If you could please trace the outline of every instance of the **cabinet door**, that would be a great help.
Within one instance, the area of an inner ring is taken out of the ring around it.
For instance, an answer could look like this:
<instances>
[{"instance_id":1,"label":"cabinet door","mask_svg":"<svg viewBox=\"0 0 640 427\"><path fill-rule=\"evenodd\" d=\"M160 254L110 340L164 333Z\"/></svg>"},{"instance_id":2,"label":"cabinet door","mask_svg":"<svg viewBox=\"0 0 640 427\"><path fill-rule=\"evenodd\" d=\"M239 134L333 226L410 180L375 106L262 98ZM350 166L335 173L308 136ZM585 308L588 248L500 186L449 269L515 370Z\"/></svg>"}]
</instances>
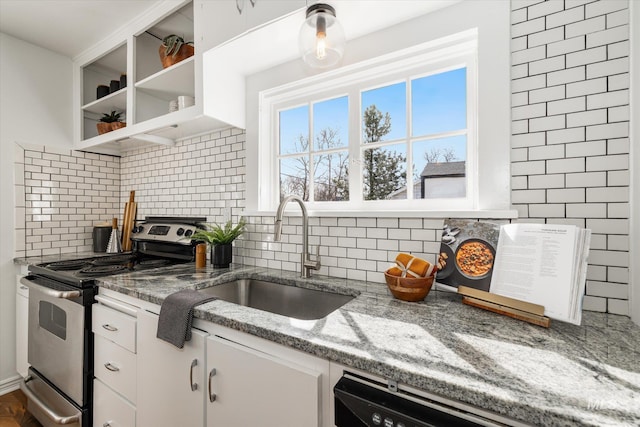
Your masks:
<instances>
[{"instance_id":1,"label":"cabinet door","mask_svg":"<svg viewBox=\"0 0 640 427\"><path fill-rule=\"evenodd\" d=\"M247 0L245 6L247 10L246 14L247 18L246 28L251 29L267 23L290 13L298 9L304 8L306 5L306 0L261 0L255 1L254 6L251 6L251 2ZM299 24L302 25L302 19Z\"/></svg>"},{"instance_id":2,"label":"cabinet door","mask_svg":"<svg viewBox=\"0 0 640 427\"><path fill-rule=\"evenodd\" d=\"M192 328L192 338L180 349L156 337L158 316L142 310L138 315L138 358L140 362L138 368L137 425L143 426L166 427L184 426L195 427L204 426L204 399L206 388L204 381L205 345L206 333Z\"/></svg>"},{"instance_id":3,"label":"cabinet door","mask_svg":"<svg viewBox=\"0 0 640 427\"><path fill-rule=\"evenodd\" d=\"M207 338L207 369L209 377L209 384L207 406L207 427L247 426L276 427L286 426L309 427L319 427L320 417L319 407L320 399L321 374L261 352L215 336Z\"/></svg>"},{"instance_id":4,"label":"cabinet door","mask_svg":"<svg viewBox=\"0 0 640 427\"><path fill-rule=\"evenodd\" d=\"M196 32L201 34L203 45L205 50L223 43L243 33L246 29L246 14L247 10L246 5L242 8L242 13L239 12L236 0L218 0L214 1L200 1L201 12L195 16L202 20L202 25L196 25ZM242 6L242 0L240 0L239 5ZM245 3L250 6L249 1Z\"/></svg>"}]
</instances>

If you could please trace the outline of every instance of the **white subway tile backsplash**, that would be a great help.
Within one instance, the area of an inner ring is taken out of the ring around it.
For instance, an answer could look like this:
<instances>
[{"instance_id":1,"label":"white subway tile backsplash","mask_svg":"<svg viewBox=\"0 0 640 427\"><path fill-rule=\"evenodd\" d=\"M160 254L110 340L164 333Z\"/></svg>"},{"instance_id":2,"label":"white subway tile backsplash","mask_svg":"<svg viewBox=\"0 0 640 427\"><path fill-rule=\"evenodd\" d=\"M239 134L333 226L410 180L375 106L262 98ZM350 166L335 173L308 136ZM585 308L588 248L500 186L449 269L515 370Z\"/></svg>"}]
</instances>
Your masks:
<instances>
[{"instance_id":1,"label":"white subway tile backsplash","mask_svg":"<svg viewBox=\"0 0 640 427\"><path fill-rule=\"evenodd\" d=\"M607 109L603 108L603 109L594 110L582 112L567 114L567 127L579 127L588 125L599 124L607 123Z\"/></svg>"},{"instance_id":2,"label":"white subway tile backsplash","mask_svg":"<svg viewBox=\"0 0 640 427\"><path fill-rule=\"evenodd\" d=\"M587 204L578 203L574 204L568 203L566 206L566 218L607 218L607 205L604 203L585 203Z\"/></svg>"},{"instance_id":3,"label":"white subway tile backsplash","mask_svg":"<svg viewBox=\"0 0 640 427\"><path fill-rule=\"evenodd\" d=\"M545 17L539 17L539 18L531 20L526 21L521 23L517 23L511 26L511 37L513 38L538 32L545 30Z\"/></svg>"},{"instance_id":4,"label":"white subway tile backsplash","mask_svg":"<svg viewBox=\"0 0 640 427\"><path fill-rule=\"evenodd\" d=\"M521 92L524 93L528 93L529 98L529 102L533 104L547 101L551 101L560 99L564 99L566 95L565 89L565 85L558 85L540 89L532 90L528 92Z\"/></svg>"},{"instance_id":5,"label":"white subway tile backsplash","mask_svg":"<svg viewBox=\"0 0 640 427\"><path fill-rule=\"evenodd\" d=\"M554 116L549 116L540 118L530 119L529 122L529 132L536 132L552 130L561 129L566 127L566 119L564 115L556 115Z\"/></svg>"},{"instance_id":6,"label":"white subway tile backsplash","mask_svg":"<svg viewBox=\"0 0 640 427\"><path fill-rule=\"evenodd\" d=\"M619 58L628 57L630 52L629 41L624 41L618 43L607 45L607 58L611 60L612 59Z\"/></svg>"},{"instance_id":7,"label":"white subway tile backsplash","mask_svg":"<svg viewBox=\"0 0 640 427\"><path fill-rule=\"evenodd\" d=\"M586 128L586 140L594 140L612 138L623 138L629 136L629 126L628 122L621 122L619 123L614 123L598 125L588 126Z\"/></svg>"},{"instance_id":8,"label":"white subway tile backsplash","mask_svg":"<svg viewBox=\"0 0 640 427\"><path fill-rule=\"evenodd\" d=\"M566 188L578 188L601 187L607 185L607 176L605 172L587 172L583 173L578 173L566 174ZM587 170L588 168L589 157L587 158Z\"/></svg>"},{"instance_id":9,"label":"white subway tile backsplash","mask_svg":"<svg viewBox=\"0 0 640 427\"><path fill-rule=\"evenodd\" d=\"M568 83L585 80L586 72L586 66L578 66L580 67L569 68L564 70L552 72L547 75L547 81L549 86Z\"/></svg>"},{"instance_id":10,"label":"white subway tile backsplash","mask_svg":"<svg viewBox=\"0 0 640 427\"><path fill-rule=\"evenodd\" d=\"M529 75L533 75L537 74L546 73L552 71L560 70L565 68L565 56L556 56L549 58L527 63L528 65ZM517 76L511 76L514 78Z\"/></svg>"},{"instance_id":11,"label":"white subway tile backsplash","mask_svg":"<svg viewBox=\"0 0 640 427\"><path fill-rule=\"evenodd\" d=\"M547 114L552 115L568 113L573 113L583 111L586 109L586 99L583 95L582 97L570 98L562 100L553 101L547 102Z\"/></svg>"},{"instance_id":12,"label":"white subway tile backsplash","mask_svg":"<svg viewBox=\"0 0 640 427\"><path fill-rule=\"evenodd\" d=\"M602 31L594 32L596 33L587 34L586 43L587 48L615 43L629 39L629 26L627 25L612 28Z\"/></svg>"},{"instance_id":13,"label":"white subway tile backsplash","mask_svg":"<svg viewBox=\"0 0 640 427\"><path fill-rule=\"evenodd\" d=\"M553 13L561 11L564 9L564 5L562 1L547 1L527 7L527 19L530 20L537 18L541 16L549 15Z\"/></svg>"},{"instance_id":14,"label":"white subway tile backsplash","mask_svg":"<svg viewBox=\"0 0 640 427\"><path fill-rule=\"evenodd\" d=\"M607 310L609 313L627 316L629 316L630 304L628 299L619 299L609 298L607 301Z\"/></svg>"},{"instance_id":15,"label":"white subway tile backsplash","mask_svg":"<svg viewBox=\"0 0 640 427\"><path fill-rule=\"evenodd\" d=\"M557 144L559 145L549 145L534 147L529 148L529 154L528 159L532 161L535 160L540 160L560 158L564 157L565 153L564 145Z\"/></svg>"},{"instance_id":16,"label":"white subway tile backsplash","mask_svg":"<svg viewBox=\"0 0 640 427\"><path fill-rule=\"evenodd\" d=\"M529 189L540 189L561 188L565 188L565 178L564 174L549 174L545 175L533 175L529 177Z\"/></svg>"},{"instance_id":17,"label":"white subway tile backsplash","mask_svg":"<svg viewBox=\"0 0 640 427\"><path fill-rule=\"evenodd\" d=\"M556 13L551 14L546 17L546 28L551 28L576 22L584 20L584 7L575 7L569 9L565 7L566 10Z\"/></svg>"},{"instance_id":18,"label":"white subway tile backsplash","mask_svg":"<svg viewBox=\"0 0 640 427\"><path fill-rule=\"evenodd\" d=\"M629 24L629 9L625 8L616 12L606 14L606 20L607 28L610 28L618 26L625 25Z\"/></svg>"},{"instance_id":19,"label":"white subway tile backsplash","mask_svg":"<svg viewBox=\"0 0 640 427\"><path fill-rule=\"evenodd\" d=\"M565 149L567 158L576 157L599 156L606 155L607 151L607 146L605 141L588 141L590 142L576 143L566 144Z\"/></svg>"},{"instance_id":20,"label":"white subway tile backsplash","mask_svg":"<svg viewBox=\"0 0 640 427\"><path fill-rule=\"evenodd\" d=\"M586 35L605 30L606 26L606 20L605 16L599 16L565 25L565 37L570 38L583 35Z\"/></svg>"},{"instance_id":21,"label":"white subway tile backsplash","mask_svg":"<svg viewBox=\"0 0 640 427\"><path fill-rule=\"evenodd\" d=\"M586 199L588 203L595 202L622 202L627 203L629 200L629 194L628 187L602 187L586 188Z\"/></svg>"},{"instance_id":22,"label":"white subway tile backsplash","mask_svg":"<svg viewBox=\"0 0 640 427\"><path fill-rule=\"evenodd\" d=\"M585 189L581 188L566 188L564 189L553 189L547 190L547 202L552 203L565 203L569 204L580 203L584 203L586 199L585 198Z\"/></svg>"},{"instance_id":23,"label":"white subway tile backsplash","mask_svg":"<svg viewBox=\"0 0 640 427\"><path fill-rule=\"evenodd\" d=\"M546 56L551 57L565 54L578 51L585 49L586 44L586 40L584 36L572 37L571 38L565 34L566 40L559 41L551 43L546 46Z\"/></svg>"},{"instance_id":24,"label":"white subway tile backsplash","mask_svg":"<svg viewBox=\"0 0 640 427\"><path fill-rule=\"evenodd\" d=\"M570 53L566 55L566 67L574 67L582 65L595 63L607 60L607 50L605 46L602 46L591 49ZM587 78L592 78L597 76L589 76L589 68L587 68Z\"/></svg>"},{"instance_id":25,"label":"white subway tile backsplash","mask_svg":"<svg viewBox=\"0 0 640 427\"><path fill-rule=\"evenodd\" d=\"M544 45L559 41L564 40L564 27L558 27L535 33L528 35L528 47L532 48L532 47ZM545 2L548 4L555 3L553 2Z\"/></svg>"},{"instance_id":26,"label":"white subway tile backsplash","mask_svg":"<svg viewBox=\"0 0 640 427\"><path fill-rule=\"evenodd\" d=\"M590 3L585 6L585 17L588 18L613 12L625 9L627 9L629 5L629 0L606 0Z\"/></svg>"},{"instance_id":27,"label":"white subway tile backsplash","mask_svg":"<svg viewBox=\"0 0 640 427\"><path fill-rule=\"evenodd\" d=\"M550 160L547 161L547 173L551 174L562 173L568 173L585 172L585 159L580 157L575 158L560 159Z\"/></svg>"},{"instance_id":28,"label":"white subway tile backsplash","mask_svg":"<svg viewBox=\"0 0 640 427\"><path fill-rule=\"evenodd\" d=\"M538 117L546 116L547 112L546 113L547 108L545 103L541 103L539 104L535 104L512 108L512 120L519 120Z\"/></svg>"},{"instance_id":29,"label":"white subway tile backsplash","mask_svg":"<svg viewBox=\"0 0 640 427\"><path fill-rule=\"evenodd\" d=\"M546 79L546 75L540 75L518 79L512 80L511 85L512 93L542 88L547 86Z\"/></svg>"},{"instance_id":30,"label":"white subway tile backsplash","mask_svg":"<svg viewBox=\"0 0 640 427\"><path fill-rule=\"evenodd\" d=\"M599 78L578 82L570 83L566 85L566 91L567 97L571 97L607 92L607 78Z\"/></svg>"},{"instance_id":31,"label":"white subway tile backsplash","mask_svg":"<svg viewBox=\"0 0 640 427\"><path fill-rule=\"evenodd\" d=\"M624 73L628 73L629 69L629 61L627 56L621 57L607 61L590 64L587 65L587 78L589 79ZM628 50L626 54L628 55Z\"/></svg>"}]
</instances>

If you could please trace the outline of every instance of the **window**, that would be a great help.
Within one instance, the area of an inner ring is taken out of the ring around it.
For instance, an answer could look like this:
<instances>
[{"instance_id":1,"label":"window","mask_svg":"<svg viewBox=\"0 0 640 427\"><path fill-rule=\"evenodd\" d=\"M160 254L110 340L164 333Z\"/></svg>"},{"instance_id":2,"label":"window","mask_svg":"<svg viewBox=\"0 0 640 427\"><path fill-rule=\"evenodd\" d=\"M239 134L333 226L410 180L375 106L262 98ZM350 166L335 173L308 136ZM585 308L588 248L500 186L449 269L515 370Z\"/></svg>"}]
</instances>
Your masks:
<instances>
[{"instance_id":1,"label":"window","mask_svg":"<svg viewBox=\"0 0 640 427\"><path fill-rule=\"evenodd\" d=\"M367 211L477 209L476 61L476 33L461 35L459 40L448 39L444 46L432 43L357 65L358 70L336 70L308 80L261 92L262 116L261 141L271 141L271 145L260 143L261 184L269 183L278 189L267 191L260 190L261 206L273 208L285 195L296 194L303 198L312 210Z\"/></svg>"}]
</instances>

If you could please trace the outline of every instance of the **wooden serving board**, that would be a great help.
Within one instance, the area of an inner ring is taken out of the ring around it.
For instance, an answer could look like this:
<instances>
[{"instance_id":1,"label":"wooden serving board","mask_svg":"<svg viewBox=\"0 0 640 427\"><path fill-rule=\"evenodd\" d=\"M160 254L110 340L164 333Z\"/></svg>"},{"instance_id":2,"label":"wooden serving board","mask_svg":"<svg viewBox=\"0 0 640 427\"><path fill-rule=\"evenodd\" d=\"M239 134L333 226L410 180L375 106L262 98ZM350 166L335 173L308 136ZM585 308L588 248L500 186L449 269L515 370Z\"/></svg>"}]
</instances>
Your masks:
<instances>
[{"instance_id":1,"label":"wooden serving board","mask_svg":"<svg viewBox=\"0 0 640 427\"><path fill-rule=\"evenodd\" d=\"M122 248L124 252L132 250L131 233L135 219L137 208L137 204L134 200L135 196L135 191L130 191L130 196L129 201L125 204L125 208L123 218Z\"/></svg>"}]
</instances>

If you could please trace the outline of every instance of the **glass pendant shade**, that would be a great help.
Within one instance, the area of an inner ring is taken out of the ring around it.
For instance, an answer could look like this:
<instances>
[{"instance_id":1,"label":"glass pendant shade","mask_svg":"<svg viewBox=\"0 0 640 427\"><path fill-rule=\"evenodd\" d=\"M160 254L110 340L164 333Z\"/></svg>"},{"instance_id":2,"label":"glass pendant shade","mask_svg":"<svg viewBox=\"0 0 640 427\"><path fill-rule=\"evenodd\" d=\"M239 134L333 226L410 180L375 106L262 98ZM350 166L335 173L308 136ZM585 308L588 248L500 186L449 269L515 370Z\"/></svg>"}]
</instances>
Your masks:
<instances>
[{"instance_id":1,"label":"glass pendant shade","mask_svg":"<svg viewBox=\"0 0 640 427\"><path fill-rule=\"evenodd\" d=\"M304 62L313 68L326 68L334 66L340 62L344 53L345 41L344 31L336 18L335 9L327 4L318 3L308 7L306 13L306 18L300 29L299 38L299 43L301 55Z\"/></svg>"}]
</instances>

